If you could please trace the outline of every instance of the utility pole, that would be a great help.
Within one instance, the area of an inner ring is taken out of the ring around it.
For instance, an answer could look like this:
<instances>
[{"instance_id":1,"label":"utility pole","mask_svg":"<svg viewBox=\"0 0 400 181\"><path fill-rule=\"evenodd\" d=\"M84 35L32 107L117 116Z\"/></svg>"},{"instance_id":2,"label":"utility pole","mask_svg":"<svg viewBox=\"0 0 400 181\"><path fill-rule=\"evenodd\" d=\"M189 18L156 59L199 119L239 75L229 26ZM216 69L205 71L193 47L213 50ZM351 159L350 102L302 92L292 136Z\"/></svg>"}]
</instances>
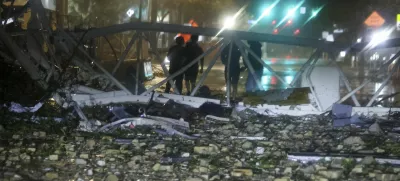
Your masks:
<instances>
[{"instance_id":1,"label":"utility pole","mask_svg":"<svg viewBox=\"0 0 400 181\"><path fill-rule=\"evenodd\" d=\"M151 23L157 23L158 9L159 9L158 5L159 1L157 0L151 0L150 9L151 9ZM156 46L152 48L157 48L157 32L150 32L150 37L149 37L152 44Z\"/></svg>"},{"instance_id":2,"label":"utility pole","mask_svg":"<svg viewBox=\"0 0 400 181\"><path fill-rule=\"evenodd\" d=\"M57 24L61 26L62 27L64 27L64 18L67 16L68 12L68 0L57 0L56 3L57 20ZM65 22L68 23L70 22Z\"/></svg>"},{"instance_id":3,"label":"utility pole","mask_svg":"<svg viewBox=\"0 0 400 181\"><path fill-rule=\"evenodd\" d=\"M138 87L139 87L140 78L141 74L140 75L141 69L141 57L142 39L142 33L141 31L137 31L138 36L137 51L136 71L136 82L135 91L135 95L139 95L139 91ZM140 0L139 11L139 22L143 21L142 20L142 14L143 0Z\"/></svg>"}]
</instances>

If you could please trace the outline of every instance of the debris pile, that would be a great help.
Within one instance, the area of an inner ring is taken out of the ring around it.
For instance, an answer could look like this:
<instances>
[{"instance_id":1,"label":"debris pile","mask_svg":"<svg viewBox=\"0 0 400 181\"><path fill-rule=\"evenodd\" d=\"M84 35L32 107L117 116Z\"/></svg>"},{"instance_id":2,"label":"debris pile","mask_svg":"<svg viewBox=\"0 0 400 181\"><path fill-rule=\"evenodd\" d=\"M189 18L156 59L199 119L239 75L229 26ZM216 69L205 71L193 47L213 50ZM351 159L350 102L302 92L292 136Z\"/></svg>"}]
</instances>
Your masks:
<instances>
[{"instance_id":1,"label":"debris pile","mask_svg":"<svg viewBox=\"0 0 400 181\"><path fill-rule=\"evenodd\" d=\"M259 115L248 109L238 112L234 111L234 116L228 119L222 119L215 116L194 116L198 119L189 118L190 125L189 129L177 129L192 139L178 134L160 134L164 127L144 125L129 126L129 121L108 127L101 132L81 132L74 129L69 129L64 121L45 126L49 121L33 123L15 120L7 116L0 129L0 159L1 179L18 180L103 180L111 181L126 180L259 180L283 181L302 180L400 180L400 167L394 166L400 163L397 159L400 154L399 134L392 130L396 123L377 119L360 119L359 124L353 124L341 127L334 127L332 117L323 115L313 115L297 117L283 115L275 116ZM146 119L161 118L147 115ZM383 164L382 158L390 164ZM102 123L102 127L109 124ZM392 124L392 129L387 125Z\"/></svg>"}]
</instances>

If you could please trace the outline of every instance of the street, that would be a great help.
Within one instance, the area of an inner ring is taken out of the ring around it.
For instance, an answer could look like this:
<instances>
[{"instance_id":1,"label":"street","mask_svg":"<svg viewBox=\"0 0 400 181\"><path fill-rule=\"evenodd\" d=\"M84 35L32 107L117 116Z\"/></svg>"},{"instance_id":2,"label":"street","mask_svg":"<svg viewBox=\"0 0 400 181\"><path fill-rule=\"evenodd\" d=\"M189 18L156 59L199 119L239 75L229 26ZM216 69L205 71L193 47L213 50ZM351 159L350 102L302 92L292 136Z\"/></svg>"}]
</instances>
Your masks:
<instances>
[{"instance_id":1,"label":"street","mask_svg":"<svg viewBox=\"0 0 400 181\"><path fill-rule=\"evenodd\" d=\"M274 71L276 71L288 84L292 81L296 73L307 60L308 59L285 59L271 58L266 60L266 63L271 66ZM205 85L215 92L225 92L226 88L224 74L224 66L219 60L211 70L204 82ZM371 76L371 70L374 70L374 67L365 67L364 76L359 75L359 69L357 68L345 65L340 65L347 78L348 78L352 88L353 89L362 84L365 79ZM371 82L355 94L362 105L365 105L375 92L381 86L381 82ZM275 76L265 68L264 69L263 77L261 79L261 84L265 90L274 89L282 89L286 87L279 81L276 76ZM379 95L381 96L389 95L398 92L400 89L399 83L395 81L391 81L386 87L385 86ZM245 91L245 85L248 72L246 71L241 73L238 90L240 97ZM145 84L148 87L160 81L164 78L157 77ZM319 60L316 66L332 66L325 60ZM348 93L341 81L341 98ZM400 99L397 97L388 100L391 102L395 102ZM345 103L352 104L351 99L348 99ZM158 90L163 92L164 87ZM200 79L201 75L200 73L197 79ZM205 63L205 70L207 67L207 63ZM186 91L184 87L184 94Z\"/></svg>"}]
</instances>

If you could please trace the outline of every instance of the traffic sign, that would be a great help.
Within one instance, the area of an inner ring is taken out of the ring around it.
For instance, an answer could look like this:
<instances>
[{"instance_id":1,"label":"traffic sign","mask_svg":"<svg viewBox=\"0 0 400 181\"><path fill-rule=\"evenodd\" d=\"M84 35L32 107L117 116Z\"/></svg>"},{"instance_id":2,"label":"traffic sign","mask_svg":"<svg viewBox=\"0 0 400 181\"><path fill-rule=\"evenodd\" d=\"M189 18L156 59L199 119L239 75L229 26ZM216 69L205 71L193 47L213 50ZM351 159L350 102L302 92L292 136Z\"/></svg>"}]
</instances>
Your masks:
<instances>
[{"instance_id":1,"label":"traffic sign","mask_svg":"<svg viewBox=\"0 0 400 181\"><path fill-rule=\"evenodd\" d=\"M365 23L368 27L378 27L382 26L385 22L385 19L375 11L365 20L364 24Z\"/></svg>"},{"instance_id":2,"label":"traffic sign","mask_svg":"<svg viewBox=\"0 0 400 181\"><path fill-rule=\"evenodd\" d=\"M397 22L396 26L398 31L400 31L400 14L397 14Z\"/></svg>"}]
</instances>

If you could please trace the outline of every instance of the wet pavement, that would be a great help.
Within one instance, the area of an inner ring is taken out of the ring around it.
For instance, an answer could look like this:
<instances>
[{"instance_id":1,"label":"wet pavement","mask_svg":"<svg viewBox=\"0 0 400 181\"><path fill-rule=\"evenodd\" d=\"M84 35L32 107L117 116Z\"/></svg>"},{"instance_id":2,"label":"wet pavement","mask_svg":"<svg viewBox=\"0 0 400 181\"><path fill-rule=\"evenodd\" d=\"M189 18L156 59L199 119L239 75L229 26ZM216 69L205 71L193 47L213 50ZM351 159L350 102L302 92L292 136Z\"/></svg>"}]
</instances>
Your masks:
<instances>
[{"instance_id":1,"label":"wet pavement","mask_svg":"<svg viewBox=\"0 0 400 181\"><path fill-rule=\"evenodd\" d=\"M292 81L296 73L307 60L308 59L285 59L272 58L264 60L269 65L288 83ZM203 85L207 85L210 89L218 92L226 90L224 75L224 65L219 61L214 66L205 80ZM358 67L351 67L351 65L343 65L339 63L343 71L349 80L352 88L354 89L361 84L366 78L371 77L372 73L376 68L366 64L364 71L364 76L359 74L360 70ZM381 86L381 82L373 81L365 86L365 87L356 93L357 98L363 106L367 103L374 93ZM264 69L264 73L261 82L265 90L274 89L280 89L285 88L284 84L277 79L278 78L266 69ZM383 89L379 95L381 97L395 93L400 90L400 82L396 81L398 76L394 76L391 80L389 84ZM245 84L248 72L246 71L241 73L241 76L239 82L239 96L245 92ZM147 87L149 87L162 80L163 78L158 77L146 83ZM325 60L319 60L316 66L326 66L330 64ZM341 82L341 97L347 94L347 91ZM395 97L388 100L391 102L395 102L400 100L400 97ZM351 99L348 99L345 103L352 104ZM184 87L184 93L186 90ZM165 89L159 89L160 91ZM200 78L201 74L198 77Z\"/></svg>"}]
</instances>

